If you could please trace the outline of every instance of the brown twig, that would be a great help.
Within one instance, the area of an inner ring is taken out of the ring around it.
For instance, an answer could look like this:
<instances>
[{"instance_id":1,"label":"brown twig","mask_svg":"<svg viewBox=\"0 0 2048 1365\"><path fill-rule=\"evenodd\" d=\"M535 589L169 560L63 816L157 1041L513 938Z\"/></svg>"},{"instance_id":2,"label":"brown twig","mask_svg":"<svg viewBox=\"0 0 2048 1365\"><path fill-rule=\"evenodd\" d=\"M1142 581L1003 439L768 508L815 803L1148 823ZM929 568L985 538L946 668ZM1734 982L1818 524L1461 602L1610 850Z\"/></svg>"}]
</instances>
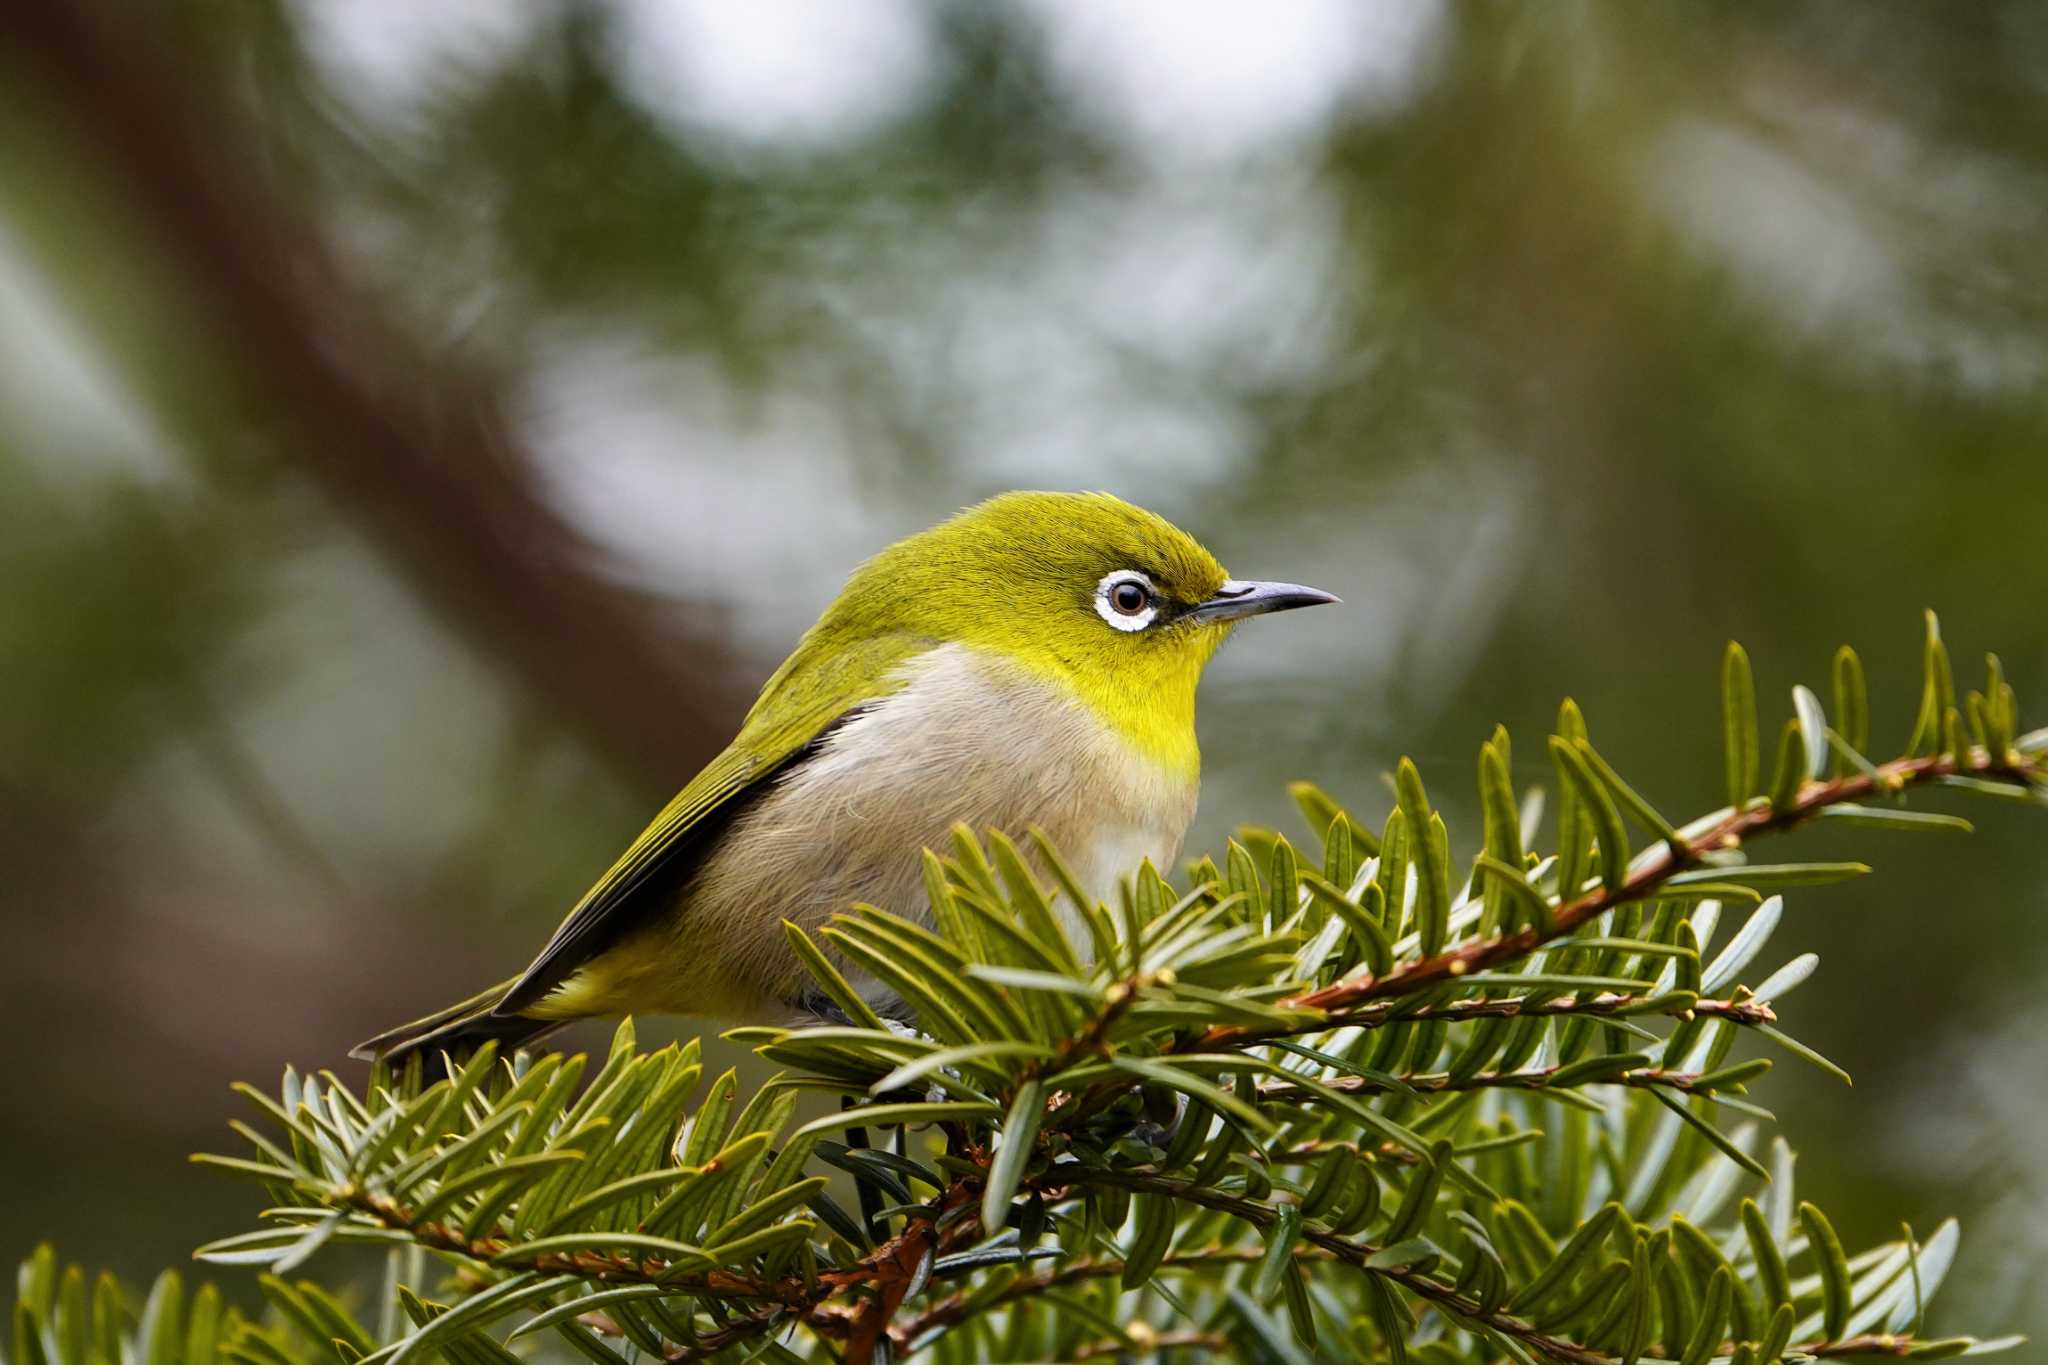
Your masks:
<instances>
[{"instance_id":1,"label":"brown twig","mask_svg":"<svg viewBox=\"0 0 2048 1365\"><path fill-rule=\"evenodd\" d=\"M658 1258L580 1251L542 1253L519 1261L520 1267L548 1274L568 1274L609 1283L670 1285L679 1293L700 1293L724 1298L773 1301L791 1308L808 1307L813 1299L800 1278L769 1281L715 1269L699 1272L679 1271L674 1263ZM518 1244L499 1237L470 1238L450 1224L418 1220L408 1207L394 1199L353 1185L322 1192L331 1205L367 1214L386 1227L405 1234L421 1246L484 1263L496 1263ZM820 1273L819 1281L837 1288L866 1279L861 1268Z\"/></svg>"},{"instance_id":2,"label":"brown twig","mask_svg":"<svg viewBox=\"0 0 2048 1365\"><path fill-rule=\"evenodd\" d=\"M1219 1334L1196 1331L1157 1332L1142 1324L1133 1324L1124 1338L1113 1337L1076 1349L1069 1358L1076 1361L1107 1357L1120 1357L1131 1353L1134 1346L1143 1352L1177 1349L1226 1350L1229 1340Z\"/></svg>"},{"instance_id":3,"label":"brown twig","mask_svg":"<svg viewBox=\"0 0 2048 1365\"><path fill-rule=\"evenodd\" d=\"M695 1341L687 1343L662 1357L663 1365L682 1365L686 1362L707 1359L735 1343L765 1334L791 1318L787 1312L769 1310L736 1320L716 1330L699 1335Z\"/></svg>"},{"instance_id":4,"label":"brown twig","mask_svg":"<svg viewBox=\"0 0 2048 1365\"><path fill-rule=\"evenodd\" d=\"M930 1211L932 1217L912 1217L901 1234L862 1262L874 1272L869 1283L870 1294L854 1308L841 1358L849 1365L870 1365L885 1337L890 1337L894 1316L912 1286L929 1273L930 1263L939 1253L980 1234L978 1222L972 1218L955 1219L942 1236L938 1224L946 1215L979 1198L979 1184L963 1179L950 1185Z\"/></svg>"},{"instance_id":5,"label":"brown twig","mask_svg":"<svg viewBox=\"0 0 2048 1365\"><path fill-rule=\"evenodd\" d=\"M891 1328L891 1336L900 1350L922 1341L933 1331L957 1327L979 1313L1084 1280L1121 1275L1125 1264L1121 1260L1077 1261L1043 1273L1022 1275L995 1295L977 1298L962 1290L931 1305L910 1321ZM1162 1270L1189 1268L1203 1265L1255 1263L1264 1256L1264 1248L1213 1248L1169 1255L1159 1263ZM1297 1250L1298 1259L1327 1259L1329 1254L1306 1246Z\"/></svg>"},{"instance_id":6,"label":"brown twig","mask_svg":"<svg viewBox=\"0 0 2048 1365\"><path fill-rule=\"evenodd\" d=\"M1788 1352L1828 1358L1873 1355L1904 1357L1911 1355L1915 1347L1925 1344L1925 1339L1908 1335L1880 1334L1867 1334L1835 1341L1816 1341L1788 1347Z\"/></svg>"},{"instance_id":7,"label":"brown twig","mask_svg":"<svg viewBox=\"0 0 2048 1365\"><path fill-rule=\"evenodd\" d=\"M1350 1026L1372 1028L1394 1023L1405 1024L1430 1021L1459 1022L1492 1017L1614 1017L1661 1013L1691 1013L1745 1025L1773 1024L1778 1018L1768 1005L1754 1000L1686 999L1682 996L1656 997L1623 993L1603 993L1596 995L1569 994L1535 1002L1524 996L1476 997L1406 1008L1401 1000L1389 999L1317 1020L1314 1031Z\"/></svg>"},{"instance_id":8,"label":"brown twig","mask_svg":"<svg viewBox=\"0 0 2048 1365\"><path fill-rule=\"evenodd\" d=\"M1484 1089L1544 1090L1550 1087L1552 1078L1564 1067L1554 1066L1509 1072L1490 1072L1455 1078L1441 1072L1410 1074L1384 1079L1361 1076L1338 1077L1323 1083L1325 1088L1351 1094L1435 1094ZM1697 1083L1703 1073L1681 1072L1645 1067L1596 1078L1587 1083L1650 1088L1664 1088L1687 1094L1716 1092L1698 1090ZM1256 1096L1261 1102L1314 1103L1319 1097L1316 1091L1303 1087L1279 1085L1260 1088Z\"/></svg>"},{"instance_id":9,"label":"brown twig","mask_svg":"<svg viewBox=\"0 0 2048 1365\"><path fill-rule=\"evenodd\" d=\"M800 1316L823 1336L844 1336L843 1360L859 1365L870 1361L883 1337L890 1334L893 1315L932 1257L973 1233L972 1219L958 1220L943 1237L937 1230L937 1216L966 1202L974 1193L963 1180L946 1190L929 1217L912 1217L903 1231L851 1267L821 1271L808 1280L794 1276L770 1281L717 1269L687 1271L664 1259L592 1252L546 1252L516 1261L521 1267L547 1274L569 1274L600 1282L660 1284L681 1293L774 1304L678 1350L670 1360L689 1361ZM505 1264L507 1252L517 1253L517 1244L501 1238L471 1238L446 1223L422 1221L398 1201L353 1185L327 1191L331 1204L364 1213L426 1247L486 1263ZM865 1295L849 1305L833 1302L856 1290Z\"/></svg>"},{"instance_id":10,"label":"brown twig","mask_svg":"<svg viewBox=\"0 0 2048 1365\"><path fill-rule=\"evenodd\" d=\"M855 1310L841 1358L849 1365L867 1365L873 1358L922 1263L934 1252L936 1235L932 1220L917 1218L911 1220L903 1233L884 1246L871 1292Z\"/></svg>"}]
</instances>

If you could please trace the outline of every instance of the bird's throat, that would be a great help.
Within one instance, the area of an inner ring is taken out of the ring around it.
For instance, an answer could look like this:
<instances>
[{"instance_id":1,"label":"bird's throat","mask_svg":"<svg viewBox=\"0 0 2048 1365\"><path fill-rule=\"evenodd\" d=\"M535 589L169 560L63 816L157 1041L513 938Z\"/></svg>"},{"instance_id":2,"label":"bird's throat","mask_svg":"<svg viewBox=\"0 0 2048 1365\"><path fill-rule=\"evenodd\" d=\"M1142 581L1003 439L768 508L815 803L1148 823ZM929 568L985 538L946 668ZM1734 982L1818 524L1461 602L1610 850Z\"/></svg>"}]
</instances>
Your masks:
<instances>
[{"instance_id":1,"label":"bird's throat","mask_svg":"<svg viewBox=\"0 0 2048 1365\"><path fill-rule=\"evenodd\" d=\"M1199 781L1200 759L1195 726L1195 696L1206 655L1196 657L1177 650L1120 657L1113 664L1076 668L1058 662L1002 658L995 667L1021 669L1054 686L1081 702L1141 763L1155 766L1174 782L1193 783Z\"/></svg>"}]
</instances>

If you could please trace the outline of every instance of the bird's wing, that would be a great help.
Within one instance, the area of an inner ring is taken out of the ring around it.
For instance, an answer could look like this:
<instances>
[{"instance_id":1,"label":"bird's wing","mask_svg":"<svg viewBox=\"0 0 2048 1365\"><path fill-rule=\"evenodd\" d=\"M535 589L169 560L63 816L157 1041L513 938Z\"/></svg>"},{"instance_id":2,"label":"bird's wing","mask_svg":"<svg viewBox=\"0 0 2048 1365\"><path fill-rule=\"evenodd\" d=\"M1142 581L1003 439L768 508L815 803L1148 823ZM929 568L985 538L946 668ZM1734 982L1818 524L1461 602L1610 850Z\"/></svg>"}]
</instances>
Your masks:
<instances>
[{"instance_id":1,"label":"bird's wing","mask_svg":"<svg viewBox=\"0 0 2048 1365\"><path fill-rule=\"evenodd\" d=\"M578 903L525 972L510 986L491 1013L514 1015L531 1006L628 931L663 909L720 831L770 781L816 751L826 736L855 712L901 688L900 666L931 647L931 641L905 635L891 635L853 645L828 646L809 637L767 683L731 746L710 762L660 813Z\"/></svg>"}]
</instances>

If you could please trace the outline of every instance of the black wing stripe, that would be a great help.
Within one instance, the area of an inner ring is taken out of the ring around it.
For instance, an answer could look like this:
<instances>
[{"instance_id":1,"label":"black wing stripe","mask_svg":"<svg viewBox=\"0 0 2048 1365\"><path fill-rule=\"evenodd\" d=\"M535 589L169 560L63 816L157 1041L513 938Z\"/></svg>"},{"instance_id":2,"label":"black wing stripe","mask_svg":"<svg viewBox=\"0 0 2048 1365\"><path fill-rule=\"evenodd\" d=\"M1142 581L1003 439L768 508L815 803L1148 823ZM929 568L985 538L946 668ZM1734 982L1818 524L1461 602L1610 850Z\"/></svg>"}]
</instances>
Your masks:
<instances>
[{"instance_id":1,"label":"black wing stripe","mask_svg":"<svg viewBox=\"0 0 2048 1365\"><path fill-rule=\"evenodd\" d=\"M864 704L845 712L781 762L758 773L741 788L638 867L607 896L588 905L568 921L490 1011L494 1017L512 1017L531 1007L585 964L605 951L678 894L701 860L690 855L709 846L769 789L773 781L790 773L815 756L843 726L870 708Z\"/></svg>"}]
</instances>

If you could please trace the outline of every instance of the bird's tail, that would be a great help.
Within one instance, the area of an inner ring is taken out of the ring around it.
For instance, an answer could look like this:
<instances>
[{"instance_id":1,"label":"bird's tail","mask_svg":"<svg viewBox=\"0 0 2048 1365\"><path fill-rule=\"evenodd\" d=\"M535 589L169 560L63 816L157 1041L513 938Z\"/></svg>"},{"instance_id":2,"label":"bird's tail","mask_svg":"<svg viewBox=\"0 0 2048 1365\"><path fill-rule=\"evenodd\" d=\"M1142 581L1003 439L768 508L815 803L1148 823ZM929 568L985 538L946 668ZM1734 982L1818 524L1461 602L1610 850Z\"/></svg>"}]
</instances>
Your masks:
<instances>
[{"instance_id":1,"label":"bird's tail","mask_svg":"<svg viewBox=\"0 0 2048 1365\"><path fill-rule=\"evenodd\" d=\"M431 1064L443 1053L458 1057L475 1051L487 1041L497 1041L502 1054L536 1041L564 1026L569 1020L496 1014L495 1009L514 982L507 980L421 1019L394 1027L352 1048L350 1056L368 1061L383 1058L402 1060L407 1054L418 1052Z\"/></svg>"}]
</instances>

